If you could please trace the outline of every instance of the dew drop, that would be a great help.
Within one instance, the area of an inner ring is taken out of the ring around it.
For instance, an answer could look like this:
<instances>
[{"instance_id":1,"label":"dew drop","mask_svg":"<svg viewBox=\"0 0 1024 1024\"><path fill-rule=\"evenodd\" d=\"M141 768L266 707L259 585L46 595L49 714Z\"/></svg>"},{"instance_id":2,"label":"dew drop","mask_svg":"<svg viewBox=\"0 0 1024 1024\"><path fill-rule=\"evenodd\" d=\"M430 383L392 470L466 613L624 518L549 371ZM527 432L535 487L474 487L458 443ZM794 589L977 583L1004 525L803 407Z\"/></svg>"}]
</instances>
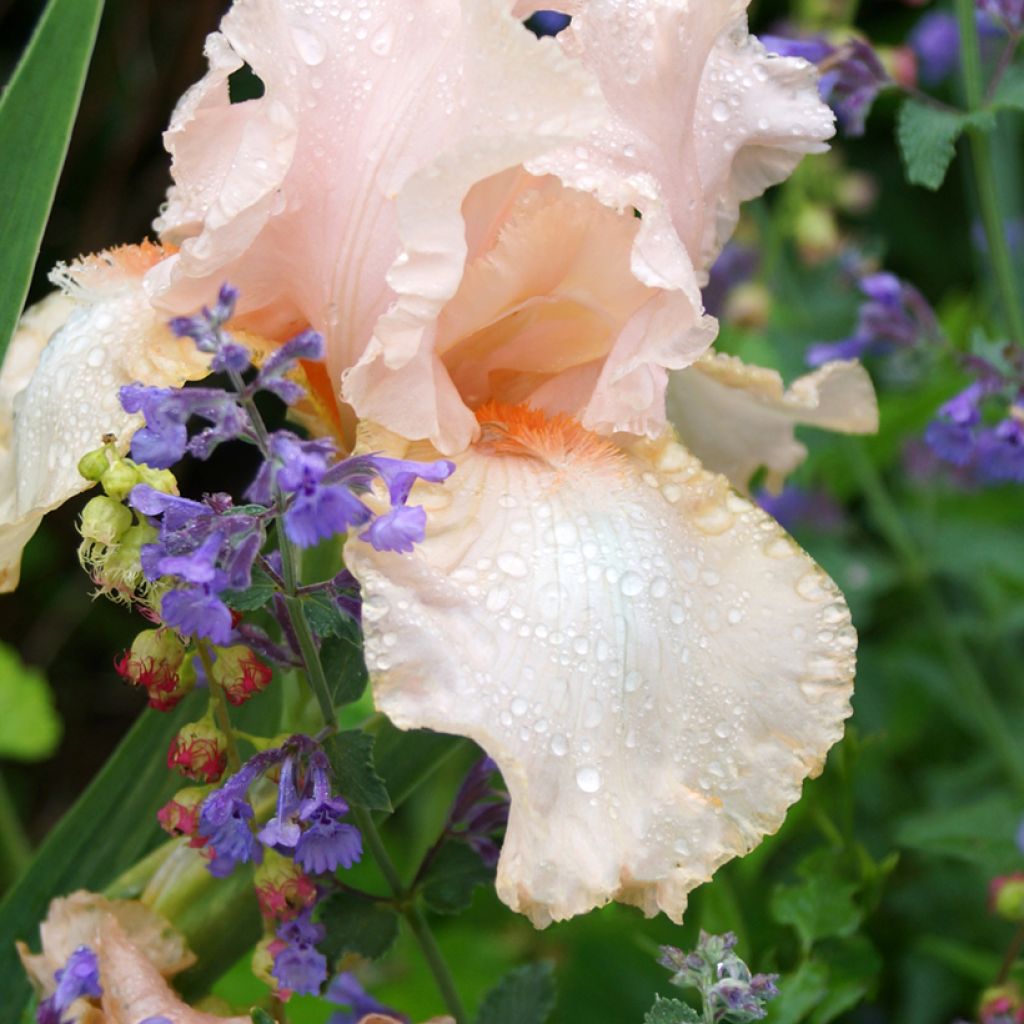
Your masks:
<instances>
[{"instance_id":1,"label":"dew drop","mask_svg":"<svg viewBox=\"0 0 1024 1024\"><path fill-rule=\"evenodd\" d=\"M551 738L550 747L551 751L555 756L560 757L564 756L568 751L568 742L565 736L561 734L556 734Z\"/></svg>"},{"instance_id":2,"label":"dew drop","mask_svg":"<svg viewBox=\"0 0 1024 1024\"><path fill-rule=\"evenodd\" d=\"M599 772L595 769L590 767L586 767L578 770L576 774L576 781L579 788L586 793L595 793L599 791L601 786L601 780Z\"/></svg>"},{"instance_id":3,"label":"dew drop","mask_svg":"<svg viewBox=\"0 0 1024 1024\"><path fill-rule=\"evenodd\" d=\"M326 47L322 39L314 33L302 27L293 27L292 32L292 37L297 50L303 61L310 66L316 66L323 62L326 56Z\"/></svg>"},{"instance_id":4,"label":"dew drop","mask_svg":"<svg viewBox=\"0 0 1024 1024\"><path fill-rule=\"evenodd\" d=\"M718 101L712 106L711 116L716 122L723 123L729 120L730 116L730 111L728 105L722 101Z\"/></svg>"},{"instance_id":5,"label":"dew drop","mask_svg":"<svg viewBox=\"0 0 1024 1024\"><path fill-rule=\"evenodd\" d=\"M528 570L526 563L519 555L512 552L505 552L498 555L497 560L497 566L501 571L514 578L523 578L527 576Z\"/></svg>"},{"instance_id":6,"label":"dew drop","mask_svg":"<svg viewBox=\"0 0 1024 1024\"><path fill-rule=\"evenodd\" d=\"M629 597L634 597L640 595L644 589L644 580L640 575L631 571L627 571L622 577L620 583L620 588L623 595Z\"/></svg>"}]
</instances>

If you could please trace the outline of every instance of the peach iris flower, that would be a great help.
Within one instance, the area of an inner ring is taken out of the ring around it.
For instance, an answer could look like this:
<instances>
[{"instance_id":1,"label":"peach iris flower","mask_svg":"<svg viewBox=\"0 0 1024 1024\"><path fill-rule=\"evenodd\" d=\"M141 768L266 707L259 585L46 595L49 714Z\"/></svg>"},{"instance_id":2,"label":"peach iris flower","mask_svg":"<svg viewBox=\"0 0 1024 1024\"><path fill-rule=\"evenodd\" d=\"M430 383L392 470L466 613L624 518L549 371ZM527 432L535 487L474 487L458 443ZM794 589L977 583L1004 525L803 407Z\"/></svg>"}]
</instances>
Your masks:
<instances>
[{"instance_id":1,"label":"peach iris flower","mask_svg":"<svg viewBox=\"0 0 1024 1024\"><path fill-rule=\"evenodd\" d=\"M501 766L513 803L496 885L503 900L541 926L616 899L680 918L690 890L778 826L806 776L819 771L849 712L856 640L843 599L827 576L742 492L761 465L777 483L804 455L792 432L797 421L857 432L874 429L876 412L870 381L856 363L834 363L784 389L778 375L709 353L718 325L702 311L699 286L737 221L739 205L789 174L804 154L821 151L833 127L806 62L772 56L747 32L743 0L587 0L558 39L536 40L519 22L531 6L506 0L238 0L207 44L210 72L182 98L166 136L175 181L156 226L163 246L119 251L60 270L67 294L28 314L0 378L0 394L16 397L0 414L0 471L18 484L0 507L0 571L13 586L19 550L44 511L81 488L73 464L107 432L126 444L138 422L118 411L112 393L119 382L176 383L204 372L161 323L210 300L223 280L242 289L234 327L273 345L309 324L327 337L329 372L310 381L333 428L361 447L418 458L451 457L459 469L447 485L419 485L429 516L426 540L407 556L348 546L346 556L363 589L366 646L377 705L401 727L428 727L473 737ZM232 104L228 78L246 63L264 84L260 98Z\"/></svg>"}]
</instances>

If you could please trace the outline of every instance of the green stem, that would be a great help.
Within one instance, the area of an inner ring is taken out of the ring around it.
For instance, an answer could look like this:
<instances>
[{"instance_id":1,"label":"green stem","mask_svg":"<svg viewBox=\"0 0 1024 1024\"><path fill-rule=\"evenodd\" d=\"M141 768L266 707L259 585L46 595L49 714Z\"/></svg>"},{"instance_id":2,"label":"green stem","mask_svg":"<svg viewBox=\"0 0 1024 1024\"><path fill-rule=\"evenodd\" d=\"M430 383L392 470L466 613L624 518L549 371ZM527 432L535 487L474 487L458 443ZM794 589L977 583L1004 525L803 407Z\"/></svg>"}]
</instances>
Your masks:
<instances>
[{"instance_id":1,"label":"green stem","mask_svg":"<svg viewBox=\"0 0 1024 1024\"><path fill-rule=\"evenodd\" d=\"M312 634L309 627L301 599L293 596L285 596L285 602L289 618L299 644L306 670L307 680L317 700L325 726L333 730L338 723L329 687ZM287 560L283 556L282 563L287 565Z\"/></svg>"},{"instance_id":2,"label":"green stem","mask_svg":"<svg viewBox=\"0 0 1024 1024\"><path fill-rule=\"evenodd\" d=\"M226 737L226 741L229 766L233 772L237 772L242 763L222 686L217 682L214 673L214 664L208 648L205 642L196 638L196 647L207 679L210 704L219 727Z\"/></svg>"},{"instance_id":3,"label":"green stem","mask_svg":"<svg viewBox=\"0 0 1024 1024\"><path fill-rule=\"evenodd\" d=\"M0 774L0 875L5 883L13 883L28 866L32 858L32 848L10 795L4 778Z\"/></svg>"},{"instance_id":4,"label":"green stem","mask_svg":"<svg viewBox=\"0 0 1024 1024\"><path fill-rule=\"evenodd\" d=\"M388 853L371 814L364 809L354 808L353 816L397 903L418 943L444 1002L457 1024L466 1024L468 1019L451 975L441 951L421 909L410 899L397 870Z\"/></svg>"},{"instance_id":5,"label":"green stem","mask_svg":"<svg viewBox=\"0 0 1024 1024\"><path fill-rule=\"evenodd\" d=\"M902 561L906 575L917 596L931 635L940 649L964 707L971 710L978 733L989 744L1018 789L1024 793L1024 749L1011 731L982 674L964 643L941 598L932 586L925 562L910 531L903 520L877 469L860 442L848 438L846 444L847 460L855 475L868 504L872 517L886 541Z\"/></svg>"},{"instance_id":6,"label":"green stem","mask_svg":"<svg viewBox=\"0 0 1024 1024\"><path fill-rule=\"evenodd\" d=\"M977 125L967 129L978 200L992 265L1010 333L1017 344L1024 344L1024 311L1017 293L1017 283L1009 247L1003 227L995 169L987 133ZM985 86L975 14L976 6L974 0L955 0L961 41L961 62L963 86L968 109L972 112L980 111L984 104Z\"/></svg>"}]
</instances>

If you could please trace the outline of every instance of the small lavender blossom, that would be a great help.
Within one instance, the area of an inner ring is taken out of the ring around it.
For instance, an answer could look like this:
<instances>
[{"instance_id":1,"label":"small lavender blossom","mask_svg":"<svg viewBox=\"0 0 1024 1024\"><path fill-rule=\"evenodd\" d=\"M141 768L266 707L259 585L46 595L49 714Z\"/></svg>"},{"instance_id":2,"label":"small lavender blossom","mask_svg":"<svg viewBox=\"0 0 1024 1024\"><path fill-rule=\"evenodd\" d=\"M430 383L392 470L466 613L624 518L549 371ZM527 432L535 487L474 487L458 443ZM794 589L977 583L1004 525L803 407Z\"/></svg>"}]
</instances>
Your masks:
<instances>
[{"instance_id":1,"label":"small lavender blossom","mask_svg":"<svg viewBox=\"0 0 1024 1024\"><path fill-rule=\"evenodd\" d=\"M309 766L312 794L302 805L298 818L306 825L295 846L295 861L306 871L312 874L332 872L339 867L349 868L360 859L362 852L362 838L357 828L340 820L349 810L345 800L330 795L329 765L325 756L319 751L310 756Z\"/></svg>"},{"instance_id":2,"label":"small lavender blossom","mask_svg":"<svg viewBox=\"0 0 1024 1024\"><path fill-rule=\"evenodd\" d=\"M275 815L265 825L259 834L260 842L282 854L291 855L301 836L301 827L298 821L300 801L295 785L295 772L296 768L294 756L288 756L282 764L278 785L278 795Z\"/></svg>"},{"instance_id":3,"label":"small lavender blossom","mask_svg":"<svg viewBox=\"0 0 1024 1024\"><path fill-rule=\"evenodd\" d=\"M933 11L924 15L916 24L909 38L909 43L917 59L919 77L925 85L936 85L942 82L955 70L959 63L960 45L959 27L955 16L945 11Z\"/></svg>"},{"instance_id":4,"label":"small lavender blossom","mask_svg":"<svg viewBox=\"0 0 1024 1024\"><path fill-rule=\"evenodd\" d=\"M806 490L793 485L789 485L776 495L762 489L756 496L757 504L766 511L789 532L807 528L822 532L831 532L840 528L843 522L843 508L824 492Z\"/></svg>"},{"instance_id":5,"label":"small lavender blossom","mask_svg":"<svg viewBox=\"0 0 1024 1024\"><path fill-rule=\"evenodd\" d=\"M315 948L315 944L324 938L325 930L322 925L313 923L311 919L311 910L307 909L290 921L278 927L277 936L285 945L274 957L272 973L281 988L299 994L318 995L328 974L326 958Z\"/></svg>"},{"instance_id":6,"label":"small lavender blossom","mask_svg":"<svg viewBox=\"0 0 1024 1024\"><path fill-rule=\"evenodd\" d=\"M685 952L674 947L664 946L659 962L673 972L672 983L682 988L694 988L699 992L705 1008L705 1020L727 1024L743 1024L766 1017L765 1003L778 994L776 975L754 974L733 951L737 938L731 933L719 936L701 932L697 947L693 952Z\"/></svg>"},{"instance_id":7,"label":"small lavender blossom","mask_svg":"<svg viewBox=\"0 0 1024 1024\"><path fill-rule=\"evenodd\" d=\"M500 847L494 835L504 829L507 823L510 800L506 791L494 785L494 776L497 771L496 763L489 757L483 757L472 766L460 788L451 807L445 827L445 835L464 840L481 858L486 865L493 867L497 864L500 854Z\"/></svg>"},{"instance_id":8,"label":"small lavender blossom","mask_svg":"<svg viewBox=\"0 0 1024 1024\"><path fill-rule=\"evenodd\" d=\"M867 116L879 92L893 83L871 45L862 40L852 38L837 48L821 37L793 38L762 35L762 41L768 50L782 56L802 58L819 66L819 94L832 107L845 134L852 137L863 135Z\"/></svg>"},{"instance_id":9,"label":"small lavender blossom","mask_svg":"<svg viewBox=\"0 0 1024 1024\"><path fill-rule=\"evenodd\" d=\"M323 337L317 332L308 330L290 339L272 353L263 364L257 376L256 389L268 391L276 395L287 404L292 405L302 400L306 393L304 388L287 378L286 374L293 370L300 360L317 361L323 359L324 349Z\"/></svg>"},{"instance_id":10,"label":"small lavender blossom","mask_svg":"<svg viewBox=\"0 0 1024 1024\"><path fill-rule=\"evenodd\" d=\"M179 337L192 339L200 352L212 354L211 369L217 372L226 370L238 373L244 372L250 365L250 356L247 349L233 340L222 328L225 323L233 316L239 293L237 289L226 283L221 286L217 301L213 307L203 307L200 313L192 317L179 317L170 321L171 330Z\"/></svg>"},{"instance_id":11,"label":"small lavender blossom","mask_svg":"<svg viewBox=\"0 0 1024 1024\"><path fill-rule=\"evenodd\" d=\"M327 1024L358 1024L367 1016L376 1014L408 1024L409 1020L406 1016L383 1004L368 994L353 973L340 973L333 978L324 995L326 1000L337 1005L347 1008L332 1014L328 1019Z\"/></svg>"},{"instance_id":12,"label":"small lavender blossom","mask_svg":"<svg viewBox=\"0 0 1024 1024\"><path fill-rule=\"evenodd\" d=\"M886 354L895 350L914 347L923 341L938 338L939 329L935 314L921 293L913 286L890 273L883 272L863 276L857 284L866 300L859 307L857 328L852 336L839 342L814 344L808 348L805 358L809 365L818 366L832 359L856 359L867 355Z\"/></svg>"},{"instance_id":13,"label":"small lavender blossom","mask_svg":"<svg viewBox=\"0 0 1024 1024\"><path fill-rule=\"evenodd\" d=\"M925 441L940 458L957 466L966 466L975 458L977 441L975 429L981 421L981 404L988 391L981 382L975 382L941 406L936 417L928 427L925 434Z\"/></svg>"},{"instance_id":14,"label":"small lavender blossom","mask_svg":"<svg viewBox=\"0 0 1024 1024\"><path fill-rule=\"evenodd\" d=\"M977 461L982 480L993 483L1013 482L1024 483L1024 407L1016 407L1011 415L997 424L994 428L981 431L978 436L977 447Z\"/></svg>"}]
</instances>

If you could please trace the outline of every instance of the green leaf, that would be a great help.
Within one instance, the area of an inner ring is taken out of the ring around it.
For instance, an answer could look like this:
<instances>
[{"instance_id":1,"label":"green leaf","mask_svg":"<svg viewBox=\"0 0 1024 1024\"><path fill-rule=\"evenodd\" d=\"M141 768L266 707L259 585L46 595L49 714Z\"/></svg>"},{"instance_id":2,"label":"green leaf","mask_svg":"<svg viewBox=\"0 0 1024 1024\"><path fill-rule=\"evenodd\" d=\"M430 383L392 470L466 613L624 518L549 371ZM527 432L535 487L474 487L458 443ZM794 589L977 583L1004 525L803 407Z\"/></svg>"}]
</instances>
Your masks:
<instances>
[{"instance_id":1,"label":"green leaf","mask_svg":"<svg viewBox=\"0 0 1024 1024\"><path fill-rule=\"evenodd\" d=\"M517 968L507 974L502 980L485 998L476 1019L476 1024L545 1024L554 1008L556 995L552 965L545 962Z\"/></svg>"},{"instance_id":2,"label":"green leaf","mask_svg":"<svg viewBox=\"0 0 1024 1024\"><path fill-rule=\"evenodd\" d=\"M810 1024L829 1024L864 1000L873 990L882 967L881 958L870 942L863 935L854 935L850 939L837 943L830 943L818 951L818 955L827 962L829 973L828 992L816 1006L810 1018Z\"/></svg>"},{"instance_id":3,"label":"green leaf","mask_svg":"<svg viewBox=\"0 0 1024 1024\"><path fill-rule=\"evenodd\" d=\"M850 935L857 927L863 914L853 901L853 896L857 888L856 884L823 873L814 875L793 886L780 886L775 889L771 902L771 912L779 923L792 925L799 935L804 949L808 949L821 938Z\"/></svg>"},{"instance_id":4,"label":"green leaf","mask_svg":"<svg viewBox=\"0 0 1024 1024\"><path fill-rule=\"evenodd\" d=\"M309 626L320 638L335 637L342 637L350 632L352 626L351 621L345 617L332 598L322 592L303 597L302 604Z\"/></svg>"},{"instance_id":5,"label":"green leaf","mask_svg":"<svg viewBox=\"0 0 1024 1024\"><path fill-rule=\"evenodd\" d=\"M391 811L392 806L387 787L375 768L373 756L374 737L359 730L346 730L330 738L325 746L332 768L337 791L348 801L358 806L371 810Z\"/></svg>"},{"instance_id":6,"label":"green leaf","mask_svg":"<svg viewBox=\"0 0 1024 1024\"><path fill-rule=\"evenodd\" d=\"M55 709L51 692L43 673L22 664L15 650L0 643L0 757L26 761L45 759L53 754L60 740L62 725Z\"/></svg>"},{"instance_id":7,"label":"green leaf","mask_svg":"<svg viewBox=\"0 0 1024 1024\"><path fill-rule=\"evenodd\" d=\"M657 996L655 1004L645 1015L644 1024L700 1024L701 1018L693 1008L678 1000Z\"/></svg>"},{"instance_id":8,"label":"green leaf","mask_svg":"<svg viewBox=\"0 0 1024 1024\"><path fill-rule=\"evenodd\" d=\"M428 909L441 914L457 914L469 907L476 886L492 883L495 869L487 866L473 849L462 842L450 841L443 846L424 875L421 892Z\"/></svg>"},{"instance_id":9,"label":"green leaf","mask_svg":"<svg viewBox=\"0 0 1024 1024\"><path fill-rule=\"evenodd\" d=\"M387 720L382 718L375 729L375 757L377 768L384 781L394 807L398 807L444 763L468 744L466 740L426 730L404 731L398 729Z\"/></svg>"},{"instance_id":10,"label":"green leaf","mask_svg":"<svg viewBox=\"0 0 1024 1024\"><path fill-rule=\"evenodd\" d=\"M997 109L1009 109L1024 111L1024 66L1018 65L1012 65L1006 72L993 98L992 106Z\"/></svg>"},{"instance_id":11,"label":"green leaf","mask_svg":"<svg viewBox=\"0 0 1024 1024\"><path fill-rule=\"evenodd\" d=\"M52 830L27 871L0 904L0 934L6 937L0 948L0 1007L14 1020L29 998L29 988L12 943L19 938L37 946L39 922L44 918L50 898L81 888L101 890L164 837L155 819L155 812L184 782L168 770L163 755L174 733L185 723L201 716L205 695L193 694L172 711L165 713L148 710L143 713L73 807Z\"/></svg>"},{"instance_id":12,"label":"green leaf","mask_svg":"<svg viewBox=\"0 0 1024 1024\"><path fill-rule=\"evenodd\" d=\"M935 191L941 186L955 154L955 142L967 128L975 127L987 130L994 126L994 117L990 111L980 111L972 115L935 107L916 100L907 100L900 110L897 121L897 137L908 181Z\"/></svg>"},{"instance_id":13,"label":"green leaf","mask_svg":"<svg viewBox=\"0 0 1024 1024\"><path fill-rule=\"evenodd\" d=\"M0 99L0 186L0 355L2 359L22 309L67 150L74 118L77 112L103 6L103 0L50 0L26 51Z\"/></svg>"},{"instance_id":14,"label":"green leaf","mask_svg":"<svg viewBox=\"0 0 1024 1024\"><path fill-rule=\"evenodd\" d=\"M364 659L361 637L356 629L350 626L342 636L330 636L322 642L321 659L334 706L339 707L355 702L362 696L368 682L368 674Z\"/></svg>"},{"instance_id":15,"label":"green leaf","mask_svg":"<svg viewBox=\"0 0 1024 1024\"><path fill-rule=\"evenodd\" d=\"M796 1024L805 1020L807 1016L828 994L829 978L828 967L814 960L808 960L802 964L797 971L784 977L779 984L779 995L768 1006L768 1024Z\"/></svg>"},{"instance_id":16,"label":"green leaf","mask_svg":"<svg viewBox=\"0 0 1024 1024\"><path fill-rule=\"evenodd\" d=\"M344 953L354 953L371 960L379 958L388 952L397 937L399 928L399 916L393 908L356 893L342 891L321 902L319 909L319 921L326 926L326 936L319 948L331 959L338 960Z\"/></svg>"},{"instance_id":17,"label":"green leaf","mask_svg":"<svg viewBox=\"0 0 1024 1024\"><path fill-rule=\"evenodd\" d=\"M270 577L257 567L252 574L252 582L250 587L244 590L228 590L222 596L230 607L239 611L253 611L263 607L274 595L276 588Z\"/></svg>"}]
</instances>

